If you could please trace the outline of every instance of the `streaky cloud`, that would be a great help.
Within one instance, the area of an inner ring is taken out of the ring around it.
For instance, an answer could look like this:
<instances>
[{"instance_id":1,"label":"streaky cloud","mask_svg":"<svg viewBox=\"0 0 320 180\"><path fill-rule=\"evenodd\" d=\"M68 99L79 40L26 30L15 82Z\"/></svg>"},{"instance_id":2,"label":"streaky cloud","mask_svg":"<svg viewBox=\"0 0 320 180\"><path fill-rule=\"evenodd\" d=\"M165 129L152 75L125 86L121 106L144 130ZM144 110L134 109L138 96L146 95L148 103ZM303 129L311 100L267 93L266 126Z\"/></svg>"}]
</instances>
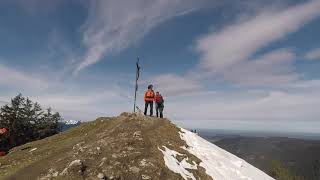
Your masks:
<instances>
[{"instance_id":1,"label":"streaky cloud","mask_svg":"<svg viewBox=\"0 0 320 180\"><path fill-rule=\"evenodd\" d=\"M260 66L259 64L263 65L263 61L256 61L255 56L258 51L261 50L269 45L286 37L292 33L295 32L308 23L320 16L320 1L316 0L312 0L292 6L286 7L285 9L281 8L274 9L264 8L245 20L224 26L220 31L211 32L203 36L196 41L196 50L201 54L201 67L215 76L221 76L226 79L238 83L242 84L246 83L252 85L257 84L258 86L263 79L268 79L268 84L279 84L279 78L281 83L289 82L296 79L296 74L286 70L282 73L275 72L282 69L290 69L291 64L289 63L284 64L275 62L266 66ZM246 77L251 77L251 80L245 78L241 78L242 74L236 72L242 72L241 68L246 69ZM288 56L283 58L287 60ZM259 76L255 76L257 72Z\"/></svg>"},{"instance_id":2,"label":"streaky cloud","mask_svg":"<svg viewBox=\"0 0 320 180\"><path fill-rule=\"evenodd\" d=\"M312 50L306 53L305 58L308 60L320 60L320 48L315 48L317 49L312 49Z\"/></svg>"},{"instance_id":3,"label":"streaky cloud","mask_svg":"<svg viewBox=\"0 0 320 180\"><path fill-rule=\"evenodd\" d=\"M85 23L82 28L83 30L83 43L87 49L82 61L77 66L74 71L75 75L83 69L100 61L104 57L113 53L119 52L135 44L141 39L153 28L159 25L163 22L172 18L185 15L195 11L203 5L207 0L194 1L196 0L154 0L150 1L144 0L133 0L129 1L121 0L113 0L99 1L95 0L90 2L89 14Z\"/></svg>"}]
</instances>

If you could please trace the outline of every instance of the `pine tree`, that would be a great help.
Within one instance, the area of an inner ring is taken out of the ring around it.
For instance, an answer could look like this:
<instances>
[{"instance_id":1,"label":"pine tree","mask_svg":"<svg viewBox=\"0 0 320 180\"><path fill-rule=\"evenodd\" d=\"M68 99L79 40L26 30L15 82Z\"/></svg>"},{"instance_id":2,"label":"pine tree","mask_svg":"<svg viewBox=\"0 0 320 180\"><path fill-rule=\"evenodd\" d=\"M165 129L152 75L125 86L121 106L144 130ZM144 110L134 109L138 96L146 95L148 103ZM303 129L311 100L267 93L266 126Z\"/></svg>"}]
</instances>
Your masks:
<instances>
[{"instance_id":1,"label":"pine tree","mask_svg":"<svg viewBox=\"0 0 320 180\"><path fill-rule=\"evenodd\" d=\"M11 100L11 103L0 108L0 127L4 127L9 129L9 135L3 138L1 142L4 147L10 148L35 140L47 137L58 133L59 129L58 125L61 120L61 117L58 112L53 114L51 108L49 108L44 112L41 107L38 103L34 103L28 98L26 98L19 94Z\"/></svg>"}]
</instances>

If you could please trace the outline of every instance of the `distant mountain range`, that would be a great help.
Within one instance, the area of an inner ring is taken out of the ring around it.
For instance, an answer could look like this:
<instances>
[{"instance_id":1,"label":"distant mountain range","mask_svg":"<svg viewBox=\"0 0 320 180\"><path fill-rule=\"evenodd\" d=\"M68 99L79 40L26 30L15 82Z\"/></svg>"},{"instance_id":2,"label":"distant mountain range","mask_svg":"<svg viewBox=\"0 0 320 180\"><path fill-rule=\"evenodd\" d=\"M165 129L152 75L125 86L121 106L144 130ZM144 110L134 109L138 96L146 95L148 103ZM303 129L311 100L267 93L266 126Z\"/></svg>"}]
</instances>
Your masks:
<instances>
[{"instance_id":1,"label":"distant mountain range","mask_svg":"<svg viewBox=\"0 0 320 180\"><path fill-rule=\"evenodd\" d=\"M301 139L282 137L250 137L230 135L225 135L211 136L211 137L207 135L205 138L210 141L213 142L220 147L228 151L245 160L260 169L269 174L270 168L270 163L273 161L278 161L282 163L292 174L297 175L303 177L308 180L319 180L320 174L320 140L311 140Z\"/></svg>"},{"instance_id":2,"label":"distant mountain range","mask_svg":"<svg viewBox=\"0 0 320 180\"><path fill-rule=\"evenodd\" d=\"M60 130L62 132L63 132L73 127L75 127L81 124L81 121L73 120L67 120L63 122L59 122Z\"/></svg>"}]
</instances>

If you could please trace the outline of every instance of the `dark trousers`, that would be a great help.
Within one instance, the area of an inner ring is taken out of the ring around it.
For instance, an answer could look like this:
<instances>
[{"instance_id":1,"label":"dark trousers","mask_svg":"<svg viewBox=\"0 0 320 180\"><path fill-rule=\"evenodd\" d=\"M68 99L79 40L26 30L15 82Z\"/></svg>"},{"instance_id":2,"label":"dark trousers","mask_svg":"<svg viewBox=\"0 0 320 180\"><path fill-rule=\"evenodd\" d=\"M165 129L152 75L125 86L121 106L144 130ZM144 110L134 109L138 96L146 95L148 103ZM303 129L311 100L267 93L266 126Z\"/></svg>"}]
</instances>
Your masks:
<instances>
[{"instance_id":1,"label":"dark trousers","mask_svg":"<svg viewBox=\"0 0 320 180\"><path fill-rule=\"evenodd\" d=\"M158 118L160 113L160 118L163 118L163 105L159 103L156 103L156 115Z\"/></svg>"},{"instance_id":2,"label":"dark trousers","mask_svg":"<svg viewBox=\"0 0 320 180\"><path fill-rule=\"evenodd\" d=\"M145 101L145 106L144 115L147 115L147 111L149 104L150 106L150 116L153 116L153 101Z\"/></svg>"}]
</instances>

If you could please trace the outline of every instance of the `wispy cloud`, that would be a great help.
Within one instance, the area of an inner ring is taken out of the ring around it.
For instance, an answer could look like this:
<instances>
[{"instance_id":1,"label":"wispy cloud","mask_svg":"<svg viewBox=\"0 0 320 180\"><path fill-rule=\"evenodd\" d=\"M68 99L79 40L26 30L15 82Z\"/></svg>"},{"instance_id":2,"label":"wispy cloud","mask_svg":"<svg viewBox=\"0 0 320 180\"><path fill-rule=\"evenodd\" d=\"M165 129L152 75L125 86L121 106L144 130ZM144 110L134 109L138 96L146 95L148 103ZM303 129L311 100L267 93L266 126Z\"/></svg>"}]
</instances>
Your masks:
<instances>
[{"instance_id":1,"label":"wispy cloud","mask_svg":"<svg viewBox=\"0 0 320 180\"><path fill-rule=\"evenodd\" d=\"M55 93L47 93L40 95L36 95L29 97L33 100L38 102L46 108L50 107L57 111L61 113L63 117L67 119L92 120L98 116L113 116L118 114L132 106L125 105L127 104L123 102L128 102L128 98L124 97L117 89L111 88L109 90L103 91L94 91L87 93L83 93L82 91L78 91L70 93L66 93L62 91L59 91Z\"/></svg>"},{"instance_id":2,"label":"wispy cloud","mask_svg":"<svg viewBox=\"0 0 320 180\"><path fill-rule=\"evenodd\" d=\"M315 48L317 49L314 49L308 52L307 53L305 56L306 59L309 60L320 60L320 48Z\"/></svg>"},{"instance_id":3,"label":"wispy cloud","mask_svg":"<svg viewBox=\"0 0 320 180\"><path fill-rule=\"evenodd\" d=\"M245 61L234 66L229 67L227 71L220 72L225 80L238 84L244 85L257 86L282 85L280 84L291 82L299 79L299 74L295 72L293 63L296 55L289 49L278 49L280 50L275 50L264 54L252 60Z\"/></svg>"},{"instance_id":4,"label":"wispy cloud","mask_svg":"<svg viewBox=\"0 0 320 180\"><path fill-rule=\"evenodd\" d=\"M38 89L36 90L42 89L46 89L49 85L46 81L36 76L31 75L28 73L23 72L7 66L0 64L0 86L9 87L13 87L23 89Z\"/></svg>"},{"instance_id":5,"label":"wispy cloud","mask_svg":"<svg viewBox=\"0 0 320 180\"><path fill-rule=\"evenodd\" d=\"M254 77L258 74L259 79L268 79L268 83L272 83L273 78L277 83L277 79L288 80L294 80L290 71L287 70L291 67L285 67L285 64L290 65L290 63L278 63L275 60L271 62L262 62L269 60L270 56L273 59L283 59L287 62L289 61L290 57L295 57L289 53L291 52L283 52L271 55L264 55L266 56L255 60L254 56L258 51L274 42L282 39L291 33L295 32L304 25L309 22L320 16L320 1L315 0L289 7L285 9L281 8L273 9L263 9L253 16L225 27L220 31L212 32L204 36L197 40L196 47L197 51L201 54L201 66L208 71L215 75L230 79L240 83L246 83L253 84L258 81L255 79L248 81L248 77ZM273 67L277 70L285 69L284 73L274 72ZM241 68L246 69L245 78L239 76L245 71L240 69ZM276 67L280 64L282 64L280 68ZM234 73L227 73L231 70ZM257 68L257 70L251 69L252 68Z\"/></svg>"},{"instance_id":6,"label":"wispy cloud","mask_svg":"<svg viewBox=\"0 0 320 180\"><path fill-rule=\"evenodd\" d=\"M85 23L82 28L83 30L83 42L87 49L87 50L81 63L76 68L74 72L75 74L88 66L96 63L102 59L103 57L112 53L116 53L135 44L137 42L148 33L151 29L165 21L174 17L187 14L194 11L200 7L203 1L185 0L154 0L150 1L144 0L133 0L129 1L121 0L112 0L100 1L94 0L90 2L89 14Z\"/></svg>"},{"instance_id":7,"label":"wispy cloud","mask_svg":"<svg viewBox=\"0 0 320 180\"><path fill-rule=\"evenodd\" d=\"M157 76L152 79L152 80L153 81L157 91L161 91L161 93L168 97L169 96L179 96L183 95L202 91L203 89L202 85L198 81L188 78L177 75L171 74L166 74L164 75Z\"/></svg>"},{"instance_id":8,"label":"wispy cloud","mask_svg":"<svg viewBox=\"0 0 320 180\"><path fill-rule=\"evenodd\" d=\"M287 87L282 90L267 90L259 89L248 91L217 92L208 96L206 94L193 96L193 98L186 98L171 100L170 103L166 104L166 112L175 119L198 120L209 120L208 123L212 120L225 121L223 120L244 121L269 122L270 121L293 121L315 122L319 117L319 112L315 107L320 106L320 101L314 97L319 97L319 82L317 81L309 82L304 81L293 83L291 87ZM308 88L302 88L307 85ZM186 111L186 109L190 109L190 111Z\"/></svg>"}]
</instances>

